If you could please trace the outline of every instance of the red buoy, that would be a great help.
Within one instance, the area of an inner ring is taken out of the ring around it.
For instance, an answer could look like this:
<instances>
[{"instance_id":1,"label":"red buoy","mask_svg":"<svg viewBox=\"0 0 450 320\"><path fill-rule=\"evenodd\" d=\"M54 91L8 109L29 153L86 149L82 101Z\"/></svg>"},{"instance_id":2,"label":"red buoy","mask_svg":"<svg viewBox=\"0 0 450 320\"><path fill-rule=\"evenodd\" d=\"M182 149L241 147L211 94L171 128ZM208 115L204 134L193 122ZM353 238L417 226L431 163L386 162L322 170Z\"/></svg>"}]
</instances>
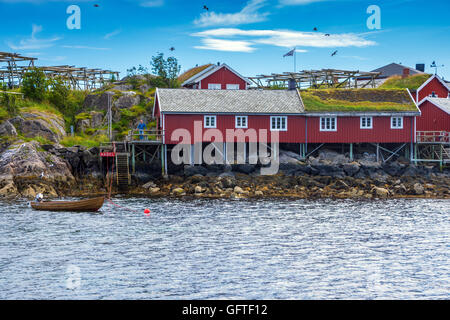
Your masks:
<instances>
[{"instance_id":1,"label":"red buoy","mask_svg":"<svg viewBox=\"0 0 450 320\"><path fill-rule=\"evenodd\" d=\"M144 210L144 214L148 216L150 215L150 211L148 208Z\"/></svg>"}]
</instances>

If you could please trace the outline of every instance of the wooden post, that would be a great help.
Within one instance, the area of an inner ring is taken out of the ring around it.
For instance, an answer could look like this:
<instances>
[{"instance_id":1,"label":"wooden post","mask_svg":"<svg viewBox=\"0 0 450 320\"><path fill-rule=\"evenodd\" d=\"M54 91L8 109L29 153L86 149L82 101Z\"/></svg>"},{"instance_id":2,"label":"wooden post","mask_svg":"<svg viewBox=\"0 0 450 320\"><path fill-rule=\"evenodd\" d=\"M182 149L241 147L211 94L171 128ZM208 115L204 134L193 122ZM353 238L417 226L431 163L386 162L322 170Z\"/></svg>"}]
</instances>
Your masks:
<instances>
[{"instance_id":1,"label":"wooden post","mask_svg":"<svg viewBox=\"0 0 450 320\"><path fill-rule=\"evenodd\" d=\"M377 143L376 146L376 157L378 163L379 161L379 143Z\"/></svg>"},{"instance_id":2,"label":"wooden post","mask_svg":"<svg viewBox=\"0 0 450 320\"><path fill-rule=\"evenodd\" d=\"M350 160L353 161L353 143L350 143Z\"/></svg>"},{"instance_id":3,"label":"wooden post","mask_svg":"<svg viewBox=\"0 0 450 320\"><path fill-rule=\"evenodd\" d=\"M135 146L136 145L132 144L132 171L134 175L135 173Z\"/></svg>"},{"instance_id":4,"label":"wooden post","mask_svg":"<svg viewBox=\"0 0 450 320\"><path fill-rule=\"evenodd\" d=\"M164 145L164 156L165 164L164 162L165 173L165 177L168 177L168 173L167 160L167 145Z\"/></svg>"}]
</instances>

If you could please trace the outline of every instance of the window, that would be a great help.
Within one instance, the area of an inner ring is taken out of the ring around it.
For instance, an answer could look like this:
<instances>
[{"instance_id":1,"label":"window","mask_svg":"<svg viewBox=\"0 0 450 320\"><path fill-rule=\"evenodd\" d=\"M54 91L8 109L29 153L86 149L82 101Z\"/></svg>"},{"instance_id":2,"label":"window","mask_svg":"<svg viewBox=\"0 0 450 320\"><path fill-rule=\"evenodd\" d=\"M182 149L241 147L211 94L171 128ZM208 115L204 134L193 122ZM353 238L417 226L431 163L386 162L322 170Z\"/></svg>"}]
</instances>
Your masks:
<instances>
[{"instance_id":1,"label":"window","mask_svg":"<svg viewBox=\"0 0 450 320\"><path fill-rule=\"evenodd\" d=\"M271 131L287 131L287 117L285 116L272 116L270 117L271 125Z\"/></svg>"},{"instance_id":2,"label":"window","mask_svg":"<svg viewBox=\"0 0 450 320\"><path fill-rule=\"evenodd\" d=\"M208 89L213 90L221 90L221 84L213 83L209 83L208 85Z\"/></svg>"},{"instance_id":3,"label":"window","mask_svg":"<svg viewBox=\"0 0 450 320\"><path fill-rule=\"evenodd\" d=\"M248 117L246 116L236 116L235 119L235 128L247 128L248 126Z\"/></svg>"},{"instance_id":4,"label":"window","mask_svg":"<svg viewBox=\"0 0 450 320\"><path fill-rule=\"evenodd\" d=\"M448 96L447 98L450 99L450 93L449 91Z\"/></svg>"},{"instance_id":5,"label":"window","mask_svg":"<svg viewBox=\"0 0 450 320\"><path fill-rule=\"evenodd\" d=\"M435 92L436 91L432 91L432 93L428 96L431 97L438 97Z\"/></svg>"},{"instance_id":6,"label":"window","mask_svg":"<svg viewBox=\"0 0 450 320\"><path fill-rule=\"evenodd\" d=\"M229 90L239 90L239 84L226 84L226 89Z\"/></svg>"},{"instance_id":7,"label":"window","mask_svg":"<svg viewBox=\"0 0 450 320\"><path fill-rule=\"evenodd\" d=\"M204 116L204 128L216 128L216 116Z\"/></svg>"},{"instance_id":8,"label":"window","mask_svg":"<svg viewBox=\"0 0 450 320\"><path fill-rule=\"evenodd\" d=\"M320 120L320 131L337 131L337 118L335 117L321 117Z\"/></svg>"},{"instance_id":9,"label":"window","mask_svg":"<svg viewBox=\"0 0 450 320\"><path fill-rule=\"evenodd\" d=\"M360 129L372 129L373 127L373 121L372 117L360 117Z\"/></svg>"},{"instance_id":10,"label":"window","mask_svg":"<svg viewBox=\"0 0 450 320\"><path fill-rule=\"evenodd\" d=\"M391 117L391 129L403 129L403 117Z\"/></svg>"}]
</instances>

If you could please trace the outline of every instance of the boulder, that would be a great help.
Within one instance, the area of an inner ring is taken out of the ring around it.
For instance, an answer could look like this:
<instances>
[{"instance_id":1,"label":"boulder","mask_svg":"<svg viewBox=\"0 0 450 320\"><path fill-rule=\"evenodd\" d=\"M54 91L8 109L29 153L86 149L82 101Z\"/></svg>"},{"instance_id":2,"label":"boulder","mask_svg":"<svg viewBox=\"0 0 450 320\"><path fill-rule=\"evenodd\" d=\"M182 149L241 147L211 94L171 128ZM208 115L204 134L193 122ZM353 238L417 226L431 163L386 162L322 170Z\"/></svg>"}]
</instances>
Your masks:
<instances>
[{"instance_id":1,"label":"boulder","mask_svg":"<svg viewBox=\"0 0 450 320\"><path fill-rule=\"evenodd\" d=\"M415 183L413 187L415 194L420 195L424 194L424 187L419 183Z\"/></svg>"},{"instance_id":2,"label":"boulder","mask_svg":"<svg viewBox=\"0 0 450 320\"><path fill-rule=\"evenodd\" d=\"M255 165L247 164L239 164L235 165L232 165L232 169L234 172L238 172L246 174L249 174L255 171Z\"/></svg>"},{"instance_id":3,"label":"boulder","mask_svg":"<svg viewBox=\"0 0 450 320\"><path fill-rule=\"evenodd\" d=\"M172 190L172 194L175 195L181 195L185 194L185 190L183 188L177 187L179 188L175 188Z\"/></svg>"},{"instance_id":4,"label":"boulder","mask_svg":"<svg viewBox=\"0 0 450 320\"><path fill-rule=\"evenodd\" d=\"M156 184L152 181L150 181L146 183L141 187L145 189L155 188L156 186Z\"/></svg>"},{"instance_id":5,"label":"boulder","mask_svg":"<svg viewBox=\"0 0 450 320\"><path fill-rule=\"evenodd\" d=\"M17 132L15 127L7 120L1 123L0 124L0 136L17 136Z\"/></svg>"},{"instance_id":6,"label":"boulder","mask_svg":"<svg viewBox=\"0 0 450 320\"><path fill-rule=\"evenodd\" d=\"M352 163L347 163L343 165L343 169L345 173L349 176L353 176L360 170L360 166L359 163L355 162L350 162Z\"/></svg>"},{"instance_id":7,"label":"boulder","mask_svg":"<svg viewBox=\"0 0 450 320\"><path fill-rule=\"evenodd\" d=\"M263 196L264 194L262 191L258 190L259 191L255 191L255 196Z\"/></svg>"},{"instance_id":8,"label":"boulder","mask_svg":"<svg viewBox=\"0 0 450 320\"><path fill-rule=\"evenodd\" d=\"M1 181L0 184L0 198L12 198L18 195L18 191L16 186L13 181L10 181L3 184L3 187Z\"/></svg>"},{"instance_id":9,"label":"boulder","mask_svg":"<svg viewBox=\"0 0 450 320\"><path fill-rule=\"evenodd\" d=\"M14 124L17 129L22 132L25 137L33 138L39 136L53 142L59 142L62 138L66 136L65 125L64 119L54 114L45 113L41 112L24 112L21 117L17 117L13 119Z\"/></svg>"},{"instance_id":10,"label":"boulder","mask_svg":"<svg viewBox=\"0 0 450 320\"><path fill-rule=\"evenodd\" d=\"M202 166L197 166L185 165L184 168L184 174L186 177L190 177L196 175L201 175L203 176L207 174L208 173L208 169Z\"/></svg>"},{"instance_id":11,"label":"boulder","mask_svg":"<svg viewBox=\"0 0 450 320\"><path fill-rule=\"evenodd\" d=\"M245 192L241 187L237 186L235 186L233 191L235 192L233 193L240 194L244 194Z\"/></svg>"},{"instance_id":12,"label":"boulder","mask_svg":"<svg viewBox=\"0 0 450 320\"><path fill-rule=\"evenodd\" d=\"M376 195L381 198L387 198L389 195L389 190L385 189L386 188L374 187L373 190L374 190Z\"/></svg>"},{"instance_id":13,"label":"boulder","mask_svg":"<svg viewBox=\"0 0 450 320\"><path fill-rule=\"evenodd\" d=\"M119 97L115 98L113 102L113 107L120 108L118 109L130 108L135 105L138 105L140 102L140 96L138 95L133 91L125 91L120 94Z\"/></svg>"}]
</instances>

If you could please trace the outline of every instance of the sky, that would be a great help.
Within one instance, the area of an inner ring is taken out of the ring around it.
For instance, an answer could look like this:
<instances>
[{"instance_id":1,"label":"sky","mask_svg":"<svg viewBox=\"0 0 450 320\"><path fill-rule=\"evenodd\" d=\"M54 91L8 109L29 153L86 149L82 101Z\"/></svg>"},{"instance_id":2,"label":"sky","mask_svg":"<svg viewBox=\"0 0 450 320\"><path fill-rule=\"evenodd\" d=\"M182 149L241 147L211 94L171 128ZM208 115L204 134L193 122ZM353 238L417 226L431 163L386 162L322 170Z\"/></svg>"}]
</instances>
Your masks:
<instances>
[{"instance_id":1,"label":"sky","mask_svg":"<svg viewBox=\"0 0 450 320\"><path fill-rule=\"evenodd\" d=\"M39 58L35 65L74 65L80 67L99 68L120 71L120 77L126 76L128 68L140 65L150 67L150 58L160 52L178 58L182 72L198 64L224 62L244 76L294 71L294 58L282 56L294 48L296 48L296 70L331 68L350 70L369 71L393 62L413 67L418 63L425 63L427 73L436 72L430 65L434 60L439 67L437 73L450 81L450 0L385 0L250 0L246 1L232 0L188 0L108 0L0 0L0 33L0 51L14 52ZM68 20L73 24L71 5L77 5L80 10L79 28L68 28Z\"/></svg>"}]
</instances>

